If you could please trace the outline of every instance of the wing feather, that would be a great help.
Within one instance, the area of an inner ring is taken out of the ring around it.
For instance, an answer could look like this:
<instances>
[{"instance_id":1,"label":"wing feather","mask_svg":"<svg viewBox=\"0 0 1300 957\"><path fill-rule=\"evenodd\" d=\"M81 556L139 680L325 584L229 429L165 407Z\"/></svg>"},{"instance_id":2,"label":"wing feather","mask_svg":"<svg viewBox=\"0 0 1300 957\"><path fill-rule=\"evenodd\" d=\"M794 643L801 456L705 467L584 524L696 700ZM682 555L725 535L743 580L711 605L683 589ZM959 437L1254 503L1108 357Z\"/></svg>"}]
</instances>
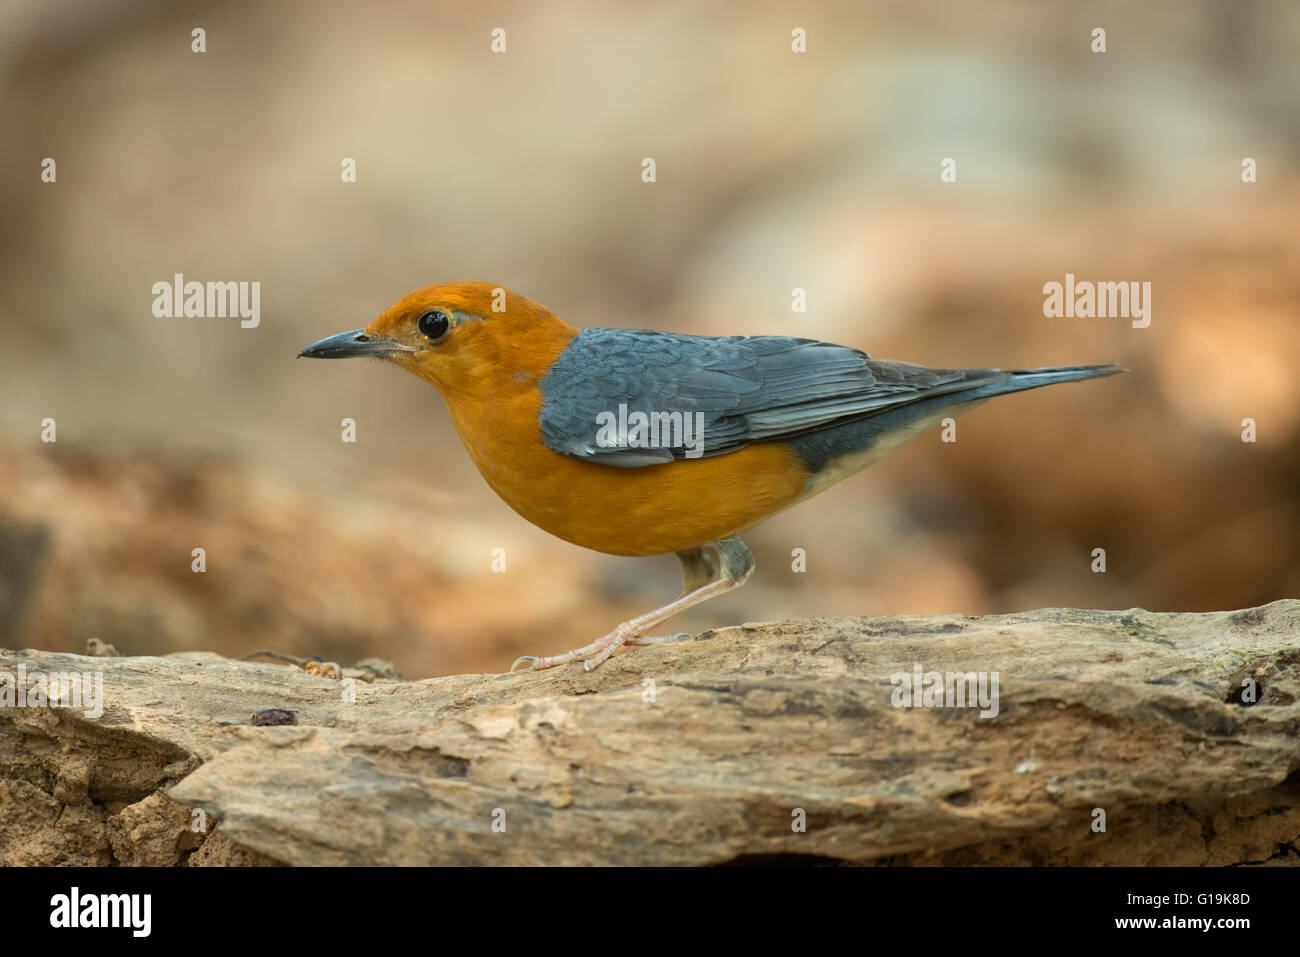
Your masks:
<instances>
[{"instance_id":1,"label":"wing feather","mask_svg":"<svg viewBox=\"0 0 1300 957\"><path fill-rule=\"evenodd\" d=\"M935 395L969 389L1007 378L1009 374L996 369L932 369L897 361L873 360L859 350L814 340L788 337L702 337L643 330L587 329L578 334L542 380L543 407L540 424L545 444L554 451L606 465L637 467L668 462L688 454L685 448L645 448L603 444L599 441L602 412L618 417L620 404L632 412L701 414L703 455L726 454L753 443L795 436Z\"/></svg>"}]
</instances>

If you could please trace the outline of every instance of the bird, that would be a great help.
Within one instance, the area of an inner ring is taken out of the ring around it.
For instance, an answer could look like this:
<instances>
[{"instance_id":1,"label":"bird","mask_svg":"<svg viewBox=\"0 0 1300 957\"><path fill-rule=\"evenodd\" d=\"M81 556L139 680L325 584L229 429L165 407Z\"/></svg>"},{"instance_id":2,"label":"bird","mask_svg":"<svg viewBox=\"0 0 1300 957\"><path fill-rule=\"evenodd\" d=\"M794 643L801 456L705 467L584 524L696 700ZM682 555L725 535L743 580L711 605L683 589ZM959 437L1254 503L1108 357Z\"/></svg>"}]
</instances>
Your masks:
<instances>
[{"instance_id":1,"label":"bird","mask_svg":"<svg viewBox=\"0 0 1300 957\"><path fill-rule=\"evenodd\" d=\"M689 634L654 635L663 623L700 603L742 587L754 571L754 558L739 535L873 464L946 420L1000 395L1127 371L1110 364L1003 370L995 368L930 368L902 361L874 359L861 350L814 339L768 335L699 336L650 330L575 327L539 303L499 285L478 281L452 281L422 287L404 296L364 327L330 336L301 349L300 358L376 357L409 370L440 393L466 450L488 485L523 518L569 543L620 557L676 554L682 569L682 594L657 609L629 619L590 643L559 654L519 656L509 670L544 670L579 660L591 671L624 646L684 640Z\"/></svg>"}]
</instances>

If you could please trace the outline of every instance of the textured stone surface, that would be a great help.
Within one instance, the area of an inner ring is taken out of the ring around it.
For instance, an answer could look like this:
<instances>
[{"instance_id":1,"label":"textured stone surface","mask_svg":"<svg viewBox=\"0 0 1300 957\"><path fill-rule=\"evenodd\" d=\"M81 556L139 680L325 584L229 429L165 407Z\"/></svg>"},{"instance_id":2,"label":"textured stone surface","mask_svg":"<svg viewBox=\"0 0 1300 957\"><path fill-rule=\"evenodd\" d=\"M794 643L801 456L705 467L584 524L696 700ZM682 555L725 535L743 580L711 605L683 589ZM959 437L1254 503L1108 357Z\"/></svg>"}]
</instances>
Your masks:
<instances>
[{"instance_id":1,"label":"textured stone surface","mask_svg":"<svg viewBox=\"0 0 1300 957\"><path fill-rule=\"evenodd\" d=\"M103 670L106 708L96 721L70 709L0 708L0 863L509 863L705 864L783 859L869 863L1295 864L1300 855L1300 600L1237 612L1189 614L1053 609L996 617L924 616L799 621L727 628L679 644L636 649L587 674L577 667L517 675L464 675L412 682L318 678L291 667L232 661L201 652L158 658L92 658L44 653L0 653L0 670ZM1001 692L996 718L968 708L897 708L890 676L915 666L938 672L998 672ZM271 707L296 713L293 726L252 727L252 714ZM1259 703L1240 702L1244 679L1257 682ZM192 831L196 806L207 815L203 832ZM791 826L802 812L807 831Z\"/></svg>"}]
</instances>

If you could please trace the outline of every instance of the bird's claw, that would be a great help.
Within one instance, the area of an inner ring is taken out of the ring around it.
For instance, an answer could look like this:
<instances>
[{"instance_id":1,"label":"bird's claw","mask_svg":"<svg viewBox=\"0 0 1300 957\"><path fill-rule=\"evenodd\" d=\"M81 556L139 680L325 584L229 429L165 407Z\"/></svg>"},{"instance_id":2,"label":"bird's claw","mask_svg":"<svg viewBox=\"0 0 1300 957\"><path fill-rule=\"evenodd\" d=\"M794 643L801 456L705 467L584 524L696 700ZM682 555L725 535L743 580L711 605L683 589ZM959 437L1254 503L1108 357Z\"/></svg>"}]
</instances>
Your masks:
<instances>
[{"instance_id":1,"label":"bird's claw","mask_svg":"<svg viewBox=\"0 0 1300 957\"><path fill-rule=\"evenodd\" d=\"M589 645L562 655L546 658L530 655L522 655L512 663L509 674L522 670L542 670L577 660L582 660L584 671L590 672L601 664L623 645L645 645L678 642L694 637L690 632L680 632L665 636L642 636L631 634L629 624L625 623L613 632ZM521 663L526 663L527 667L520 670Z\"/></svg>"}]
</instances>

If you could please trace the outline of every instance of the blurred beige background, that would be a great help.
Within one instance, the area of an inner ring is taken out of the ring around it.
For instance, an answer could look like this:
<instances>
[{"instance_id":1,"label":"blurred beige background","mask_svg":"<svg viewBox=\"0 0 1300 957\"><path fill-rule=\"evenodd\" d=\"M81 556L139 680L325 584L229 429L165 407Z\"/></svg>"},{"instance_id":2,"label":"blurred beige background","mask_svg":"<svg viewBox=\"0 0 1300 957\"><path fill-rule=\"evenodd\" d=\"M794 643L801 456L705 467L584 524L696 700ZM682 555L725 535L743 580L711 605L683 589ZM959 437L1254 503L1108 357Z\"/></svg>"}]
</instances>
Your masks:
<instances>
[{"instance_id":1,"label":"blurred beige background","mask_svg":"<svg viewBox=\"0 0 1300 957\"><path fill-rule=\"evenodd\" d=\"M927 612L979 614L1054 605L1189 610L1240 607L1300 594L1300 247L1300 6L1286 2L1020 3L507 3L155 3L10 0L0 8L0 319L0 644L78 650L93 636L136 654L202 648L236 655L263 648L348 662L369 654L394 660L407 676L505 668L517 654L567 651L676 593L676 561L598 556L551 538L514 515L476 475L435 392L405 373L371 363L294 362L302 345L363 324L411 288L446 279L484 279L532 296L572 322L711 334L776 333L818 337L933 366L1024 366L1119 361L1129 375L1002 398L961 420L956 445L931 436L747 536L760 568L747 587L678 621L685 630L763 618ZM262 282L261 322L155 319L151 284L180 272L190 279ZM1153 322L1044 318L1042 285L1070 272L1080 279L1152 282ZM491 28L507 29L507 53L489 52ZM342 158L357 159L358 183L340 183ZM1089 571L1094 547L1108 549L1107 574ZM1258 184L1240 182L1244 156L1258 161ZM957 159L958 182L940 183L942 158ZM807 289L808 312L791 313L791 288ZM339 441L344 416L358 421L356 445ZM40 443L43 418L57 419L58 443ZM792 548L808 550L807 573L790 572ZM207 549L208 572L190 572L192 548ZM1239 441L1244 417L1258 421L1258 443ZM807 54L790 52L792 28L807 30ZM1107 29L1108 53L1089 50L1095 26ZM192 28L207 30L207 53L190 52ZM39 181L45 156L57 159L57 183ZM657 183L640 181L644 156L657 159ZM495 547L507 549L507 573L490 572Z\"/></svg>"}]
</instances>

